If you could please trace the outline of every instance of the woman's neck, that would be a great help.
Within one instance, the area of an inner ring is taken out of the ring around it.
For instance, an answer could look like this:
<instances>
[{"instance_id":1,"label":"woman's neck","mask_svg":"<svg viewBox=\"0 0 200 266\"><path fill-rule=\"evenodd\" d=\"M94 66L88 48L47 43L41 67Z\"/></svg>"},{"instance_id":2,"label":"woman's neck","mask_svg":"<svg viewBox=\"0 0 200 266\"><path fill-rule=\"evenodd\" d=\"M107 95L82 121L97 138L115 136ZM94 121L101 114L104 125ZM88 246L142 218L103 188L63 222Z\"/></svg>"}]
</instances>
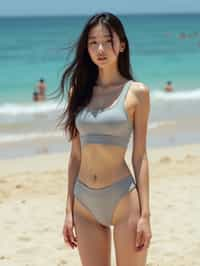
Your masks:
<instances>
[{"instance_id":1,"label":"woman's neck","mask_svg":"<svg viewBox=\"0 0 200 266\"><path fill-rule=\"evenodd\" d=\"M98 79L97 77L96 86L97 86L105 88L105 89L111 86L114 86L123 83L126 79L123 77L121 75L118 70L114 68L111 71L109 68L109 71L104 68L103 68L99 70Z\"/></svg>"}]
</instances>

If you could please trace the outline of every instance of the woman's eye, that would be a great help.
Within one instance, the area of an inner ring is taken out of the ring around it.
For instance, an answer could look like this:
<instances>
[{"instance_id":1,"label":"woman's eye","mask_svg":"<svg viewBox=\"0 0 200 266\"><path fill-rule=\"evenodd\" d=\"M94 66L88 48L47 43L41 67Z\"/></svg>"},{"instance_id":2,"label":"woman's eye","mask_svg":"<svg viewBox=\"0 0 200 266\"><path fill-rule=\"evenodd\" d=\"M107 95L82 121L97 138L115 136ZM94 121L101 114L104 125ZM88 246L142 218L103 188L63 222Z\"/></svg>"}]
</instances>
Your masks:
<instances>
[{"instance_id":1,"label":"woman's eye","mask_svg":"<svg viewBox=\"0 0 200 266\"><path fill-rule=\"evenodd\" d=\"M91 41L93 42L89 42L89 45L96 45L98 43L95 41ZM107 40L102 43L111 43L111 39L109 40Z\"/></svg>"},{"instance_id":2,"label":"woman's eye","mask_svg":"<svg viewBox=\"0 0 200 266\"><path fill-rule=\"evenodd\" d=\"M95 41L88 43L91 45L92 44L96 44L96 42Z\"/></svg>"}]
</instances>

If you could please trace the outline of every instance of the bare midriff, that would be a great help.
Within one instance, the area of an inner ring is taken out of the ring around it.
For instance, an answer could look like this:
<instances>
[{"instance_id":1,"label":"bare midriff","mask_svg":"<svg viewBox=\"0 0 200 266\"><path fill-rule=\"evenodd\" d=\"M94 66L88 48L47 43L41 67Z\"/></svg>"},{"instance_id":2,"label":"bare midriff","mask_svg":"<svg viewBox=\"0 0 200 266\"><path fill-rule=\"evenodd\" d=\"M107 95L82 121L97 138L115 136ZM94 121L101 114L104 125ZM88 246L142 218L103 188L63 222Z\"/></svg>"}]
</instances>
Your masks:
<instances>
[{"instance_id":1,"label":"bare midriff","mask_svg":"<svg viewBox=\"0 0 200 266\"><path fill-rule=\"evenodd\" d=\"M81 162L79 174L79 179L88 186L92 188L100 188L105 187L110 185L114 182L116 182L122 179L131 174L130 170L127 165L125 158L126 149L124 147L105 144L87 144L82 147L81 156Z\"/></svg>"}]
</instances>

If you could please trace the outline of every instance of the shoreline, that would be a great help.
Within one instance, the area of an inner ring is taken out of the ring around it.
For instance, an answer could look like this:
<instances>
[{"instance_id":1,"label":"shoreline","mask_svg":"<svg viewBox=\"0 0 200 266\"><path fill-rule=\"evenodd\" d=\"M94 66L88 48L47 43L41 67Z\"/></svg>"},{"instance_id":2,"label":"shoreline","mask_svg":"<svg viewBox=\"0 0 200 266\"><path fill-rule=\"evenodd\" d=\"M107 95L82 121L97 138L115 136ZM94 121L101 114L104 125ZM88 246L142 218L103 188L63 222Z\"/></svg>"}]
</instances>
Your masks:
<instances>
[{"instance_id":1,"label":"shoreline","mask_svg":"<svg viewBox=\"0 0 200 266\"><path fill-rule=\"evenodd\" d=\"M5 143L0 143L0 160L6 160L30 157L33 157L39 155L44 155L57 154L68 153L71 145L66 138L62 137L49 137L47 138L43 138L31 140L25 140L17 142ZM164 128L163 131L156 132L158 131L153 130L149 133L147 141L147 150L156 149L165 149L175 147L179 147L187 145L196 145L194 144L200 145L200 138L199 131L200 133L200 128L196 127L196 129L187 131L185 130L183 134L179 131L174 128L169 131ZM127 147L127 151L128 153L132 146L132 134L129 143Z\"/></svg>"}]
</instances>

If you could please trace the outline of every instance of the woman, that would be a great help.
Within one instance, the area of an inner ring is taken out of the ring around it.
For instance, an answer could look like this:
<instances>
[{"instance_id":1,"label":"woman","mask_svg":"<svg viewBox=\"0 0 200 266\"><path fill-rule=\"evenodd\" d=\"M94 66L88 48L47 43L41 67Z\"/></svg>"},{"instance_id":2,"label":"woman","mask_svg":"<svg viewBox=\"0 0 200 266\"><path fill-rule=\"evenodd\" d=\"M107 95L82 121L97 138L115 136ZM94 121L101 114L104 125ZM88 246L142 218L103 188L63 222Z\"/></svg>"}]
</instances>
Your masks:
<instances>
[{"instance_id":1,"label":"woman","mask_svg":"<svg viewBox=\"0 0 200 266\"><path fill-rule=\"evenodd\" d=\"M151 237L149 199L148 162L146 148L146 141L148 117L150 108L149 89L143 84L135 81L131 73L131 68L129 60L129 44L123 26L118 18L112 14L107 12L94 15L86 24L77 43L75 57L71 64L62 75L60 95L64 96L65 90L65 82L70 78L70 89L68 95L68 104L62 118L65 130L70 133L71 147L68 169L68 185L66 211L63 232L65 242L73 248L77 246L83 266L111 266L111 224L113 228L117 266L142 266L146 265L147 250ZM132 162L135 177L135 181L125 161L126 147L132 132L133 139Z\"/></svg>"}]
</instances>

